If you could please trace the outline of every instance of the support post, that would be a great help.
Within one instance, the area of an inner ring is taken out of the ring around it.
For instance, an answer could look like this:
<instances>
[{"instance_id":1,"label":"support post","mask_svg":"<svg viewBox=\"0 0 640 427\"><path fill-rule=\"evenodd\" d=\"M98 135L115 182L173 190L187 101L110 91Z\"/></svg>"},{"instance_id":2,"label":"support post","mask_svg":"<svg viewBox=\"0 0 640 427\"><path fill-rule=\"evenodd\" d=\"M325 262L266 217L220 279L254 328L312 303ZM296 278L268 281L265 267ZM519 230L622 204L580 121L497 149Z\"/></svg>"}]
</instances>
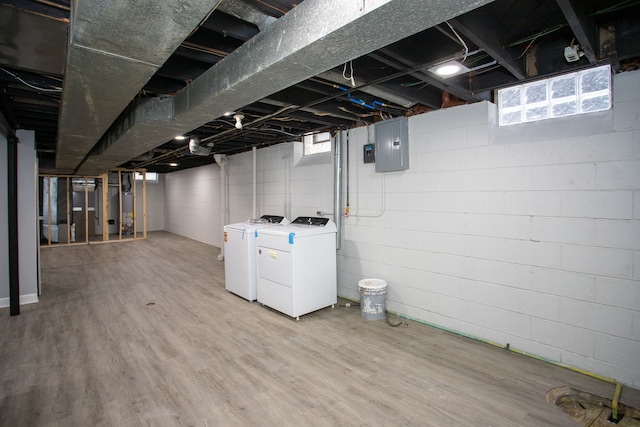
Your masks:
<instances>
[{"instance_id":1,"label":"support post","mask_svg":"<svg viewBox=\"0 0 640 427\"><path fill-rule=\"evenodd\" d=\"M15 316L20 314L20 297L19 274L19 257L18 252L19 248L18 225L18 147L18 138L12 135L8 137L7 149L8 201L8 226L9 278L10 316Z\"/></svg>"}]
</instances>

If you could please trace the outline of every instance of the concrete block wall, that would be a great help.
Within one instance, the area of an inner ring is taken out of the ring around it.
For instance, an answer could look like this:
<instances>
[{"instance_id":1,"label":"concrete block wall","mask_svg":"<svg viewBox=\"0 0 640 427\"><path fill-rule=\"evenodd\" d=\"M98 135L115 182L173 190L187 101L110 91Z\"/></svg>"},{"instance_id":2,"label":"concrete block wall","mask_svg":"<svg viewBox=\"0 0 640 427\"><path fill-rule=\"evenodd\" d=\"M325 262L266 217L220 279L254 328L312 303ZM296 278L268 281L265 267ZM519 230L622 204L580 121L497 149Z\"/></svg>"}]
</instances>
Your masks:
<instances>
[{"instance_id":1,"label":"concrete block wall","mask_svg":"<svg viewBox=\"0 0 640 427\"><path fill-rule=\"evenodd\" d=\"M220 167L216 164L165 174L165 229L170 232L190 238L194 240L215 246L220 247L222 243L220 176Z\"/></svg>"},{"instance_id":2,"label":"concrete block wall","mask_svg":"<svg viewBox=\"0 0 640 427\"><path fill-rule=\"evenodd\" d=\"M362 145L372 140L373 129L359 128L349 133L351 217L345 221L344 242L338 258L339 295L359 299L357 284L363 277L379 277L389 282L388 309L449 329L474 336L615 379L636 388L640 386L640 223L638 217L640 174L640 72L620 74L614 77L614 109L608 112L504 128L497 127L495 105L482 103L436 111L409 118L410 170L376 174L373 165L362 164Z\"/></svg>"},{"instance_id":3,"label":"concrete block wall","mask_svg":"<svg viewBox=\"0 0 640 427\"><path fill-rule=\"evenodd\" d=\"M327 216L333 212L333 164L309 164L302 166L294 166L293 153L293 143L286 143L257 150L257 217L265 214L286 216L290 220L300 216L316 216L318 211ZM253 152L247 152L229 157L228 168L229 172L230 212L230 223L245 221L251 217L253 205L252 174Z\"/></svg>"},{"instance_id":4,"label":"concrete block wall","mask_svg":"<svg viewBox=\"0 0 640 427\"><path fill-rule=\"evenodd\" d=\"M387 309L448 329L504 345L557 362L609 377L640 389L640 163L640 71L614 75L614 107L611 111L502 128L497 126L495 105L482 103L445 109L409 118L410 169L400 172L376 173L374 164L362 164L362 146L374 139L374 127L362 127L348 131L349 166L343 169L349 180L350 216L344 222L342 247L338 254L338 295L359 300L357 282L364 277L378 277L389 283ZM333 204L333 164L294 167L292 143L258 150L258 214L314 215L317 210L331 212ZM207 166L209 190L201 194L208 202L189 201L182 186L192 186L201 179L199 169L169 174L166 182L167 230L177 230L185 206L216 214L218 172ZM252 152L229 157L230 222L244 221L252 215L251 178ZM219 222L207 215L197 218L219 228ZM193 189L186 193L194 200ZM219 237L210 243L219 246Z\"/></svg>"},{"instance_id":5,"label":"concrete block wall","mask_svg":"<svg viewBox=\"0 0 640 427\"><path fill-rule=\"evenodd\" d=\"M290 212L290 204L291 172L290 168L291 144L280 144L262 149L256 151L256 163L257 167L256 176L256 189L257 217L264 215L280 215L288 217ZM253 151L230 156L228 166L230 202L229 209L229 223L243 222L253 217Z\"/></svg>"}]
</instances>

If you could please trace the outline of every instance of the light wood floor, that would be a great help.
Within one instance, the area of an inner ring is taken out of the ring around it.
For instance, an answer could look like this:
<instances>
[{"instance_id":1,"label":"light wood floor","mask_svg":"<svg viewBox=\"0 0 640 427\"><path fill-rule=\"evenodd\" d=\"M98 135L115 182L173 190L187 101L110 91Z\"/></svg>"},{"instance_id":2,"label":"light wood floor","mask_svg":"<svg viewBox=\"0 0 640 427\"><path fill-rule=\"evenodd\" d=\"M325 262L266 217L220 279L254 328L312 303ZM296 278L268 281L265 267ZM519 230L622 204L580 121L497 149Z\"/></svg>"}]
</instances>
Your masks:
<instances>
[{"instance_id":1,"label":"light wood floor","mask_svg":"<svg viewBox=\"0 0 640 427\"><path fill-rule=\"evenodd\" d=\"M328 308L302 317L299 322L280 313L225 292L223 263L216 260L219 249L159 231L144 241L42 249L43 294L39 303L22 307L22 315L9 317L8 309L0 309L0 426L58 425L63 426L294 426L573 426L578 425L559 409L545 402L546 391L563 385L611 397L614 386L577 373L410 321L408 327L391 328L383 321L361 321L359 308Z\"/></svg>"}]
</instances>

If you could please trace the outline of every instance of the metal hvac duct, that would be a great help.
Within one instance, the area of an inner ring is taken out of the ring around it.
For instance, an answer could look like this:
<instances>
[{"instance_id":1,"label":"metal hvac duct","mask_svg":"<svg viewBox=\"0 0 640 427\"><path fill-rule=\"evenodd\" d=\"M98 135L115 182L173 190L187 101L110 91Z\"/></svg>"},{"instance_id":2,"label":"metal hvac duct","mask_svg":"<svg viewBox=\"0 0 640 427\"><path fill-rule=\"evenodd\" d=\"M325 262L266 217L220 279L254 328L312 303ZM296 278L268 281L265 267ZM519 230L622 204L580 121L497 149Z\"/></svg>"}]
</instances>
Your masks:
<instances>
[{"instance_id":1,"label":"metal hvac duct","mask_svg":"<svg viewBox=\"0 0 640 427\"><path fill-rule=\"evenodd\" d=\"M59 123L56 168L62 173L73 173L85 157L140 90L191 32L218 4L220 0L163 0L140 0L132 2L125 2L94 0L72 0L68 52Z\"/></svg>"},{"instance_id":2,"label":"metal hvac duct","mask_svg":"<svg viewBox=\"0 0 640 427\"><path fill-rule=\"evenodd\" d=\"M342 0L306 0L234 51L175 95L172 117L156 120L152 127L141 121L132 124L121 118L115 126L123 136L144 134L144 129L153 130L153 138L114 138L108 134L102 139L114 141L108 149L114 153L129 149L132 158L151 150L151 141L157 147L179 133L186 133L219 117L228 111L234 111L327 70L493 1L481 0L430 1L426 8L424 0L381 0L362 2L346 2ZM91 171L106 170L121 165L104 152L86 160L92 162ZM79 156L64 143L58 159L68 155ZM79 109L92 107L79 102ZM90 121L85 111L79 117ZM138 147L139 141L147 141L145 147ZM130 38L125 30L123 37ZM84 98L79 94L74 99ZM79 171L86 173L83 166ZM152 27L161 27L155 23Z\"/></svg>"}]
</instances>

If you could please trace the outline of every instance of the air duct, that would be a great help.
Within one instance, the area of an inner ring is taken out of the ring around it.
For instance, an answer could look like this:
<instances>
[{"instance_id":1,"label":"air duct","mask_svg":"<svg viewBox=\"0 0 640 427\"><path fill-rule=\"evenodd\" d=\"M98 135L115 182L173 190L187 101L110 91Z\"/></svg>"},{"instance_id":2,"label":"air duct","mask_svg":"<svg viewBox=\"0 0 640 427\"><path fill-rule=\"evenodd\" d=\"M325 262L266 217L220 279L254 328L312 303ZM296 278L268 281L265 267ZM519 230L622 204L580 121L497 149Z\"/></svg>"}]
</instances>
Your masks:
<instances>
[{"instance_id":1,"label":"air duct","mask_svg":"<svg viewBox=\"0 0 640 427\"><path fill-rule=\"evenodd\" d=\"M423 0L378 0L371 2L345 2L341 0L306 0L269 26L201 75L175 95L173 116L154 127L153 142L158 146L171 139L177 134L188 132L223 115L228 111L237 111L250 104L329 69L388 45L488 3L493 0L459 0L448 2L432 2L425 8ZM124 149L138 151L127 160L142 154L153 147L138 149L137 144L148 139L136 137L131 148L130 141L116 141L113 145L115 152ZM111 158L96 156L92 163L104 171L120 165ZM146 126L143 122L131 124L124 122L122 126L131 128L126 134L138 135ZM88 120L95 115L90 107L87 112L81 112L80 116ZM137 31L124 31L122 37L130 38ZM87 99L81 93L72 99ZM376 30L376 37L371 37L372 28ZM57 158L65 157L64 148ZM118 72L118 79L122 80L122 73ZM82 105L77 108L87 108L90 106ZM95 72L100 75L105 71Z\"/></svg>"},{"instance_id":2,"label":"air duct","mask_svg":"<svg viewBox=\"0 0 640 427\"><path fill-rule=\"evenodd\" d=\"M56 165L60 172L73 173L98 141L141 89L196 27L218 4L220 0L139 0L132 2L125 2L94 0L72 0L68 51L60 113Z\"/></svg>"}]
</instances>

